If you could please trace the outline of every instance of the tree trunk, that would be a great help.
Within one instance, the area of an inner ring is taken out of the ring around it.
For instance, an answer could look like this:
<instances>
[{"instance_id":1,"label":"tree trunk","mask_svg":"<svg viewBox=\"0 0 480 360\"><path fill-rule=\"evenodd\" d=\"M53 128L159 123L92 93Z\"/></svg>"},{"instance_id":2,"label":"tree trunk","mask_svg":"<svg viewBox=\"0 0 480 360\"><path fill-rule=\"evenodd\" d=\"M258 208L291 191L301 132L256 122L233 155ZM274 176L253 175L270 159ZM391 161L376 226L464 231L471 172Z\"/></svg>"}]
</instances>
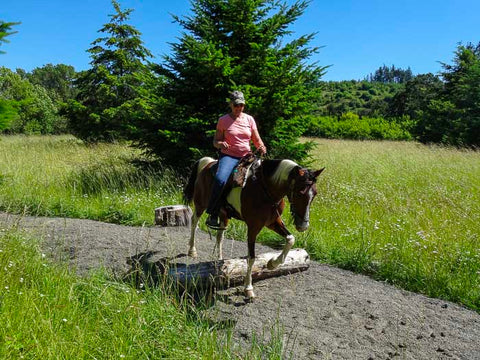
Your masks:
<instances>
[{"instance_id":1,"label":"tree trunk","mask_svg":"<svg viewBox=\"0 0 480 360\"><path fill-rule=\"evenodd\" d=\"M169 206L160 207L155 209L155 224L166 227L167 226L189 226L191 221L192 211L189 206L181 205L173 205Z\"/></svg>"},{"instance_id":2,"label":"tree trunk","mask_svg":"<svg viewBox=\"0 0 480 360\"><path fill-rule=\"evenodd\" d=\"M247 268L247 262L246 258L235 258L233 259L214 261L188 265L179 263L173 264L165 268L166 274L174 281L181 284L196 283L213 283L218 287L225 287L237 285L243 283ZM257 256L252 270L252 278L254 281L304 271L308 269L310 260L307 252L303 249L294 249L289 252L284 263L272 270L267 270L267 264L270 259L278 256L279 252L271 252L263 254Z\"/></svg>"}]
</instances>

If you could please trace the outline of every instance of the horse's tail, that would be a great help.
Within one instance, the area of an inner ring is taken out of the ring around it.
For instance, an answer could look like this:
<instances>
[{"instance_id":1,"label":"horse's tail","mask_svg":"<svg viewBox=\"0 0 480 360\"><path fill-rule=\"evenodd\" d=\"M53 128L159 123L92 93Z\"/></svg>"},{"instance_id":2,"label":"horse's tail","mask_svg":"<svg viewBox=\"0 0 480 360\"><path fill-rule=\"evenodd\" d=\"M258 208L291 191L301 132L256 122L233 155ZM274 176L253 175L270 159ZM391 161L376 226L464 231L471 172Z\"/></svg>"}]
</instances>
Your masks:
<instances>
[{"instance_id":1,"label":"horse's tail","mask_svg":"<svg viewBox=\"0 0 480 360\"><path fill-rule=\"evenodd\" d=\"M195 162L193 166L187 183L183 190L183 200L185 204L190 204L193 200L195 185L196 180L199 173L204 169L206 165L215 160L209 157L204 157L199 160Z\"/></svg>"}]
</instances>

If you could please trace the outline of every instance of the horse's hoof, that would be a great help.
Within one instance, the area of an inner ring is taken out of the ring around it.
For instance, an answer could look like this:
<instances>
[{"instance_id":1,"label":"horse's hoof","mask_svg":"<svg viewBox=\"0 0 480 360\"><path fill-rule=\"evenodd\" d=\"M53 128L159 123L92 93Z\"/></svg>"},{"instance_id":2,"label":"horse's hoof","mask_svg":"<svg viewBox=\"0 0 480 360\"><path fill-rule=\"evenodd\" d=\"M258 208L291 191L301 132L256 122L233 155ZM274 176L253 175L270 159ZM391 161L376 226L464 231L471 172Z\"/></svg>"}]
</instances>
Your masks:
<instances>
[{"instance_id":1,"label":"horse's hoof","mask_svg":"<svg viewBox=\"0 0 480 360\"><path fill-rule=\"evenodd\" d=\"M267 262L267 269L269 270L273 270L277 267L275 265L274 267L273 261L274 259L273 258L271 259Z\"/></svg>"},{"instance_id":2,"label":"horse's hoof","mask_svg":"<svg viewBox=\"0 0 480 360\"><path fill-rule=\"evenodd\" d=\"M193 258L197 258L198 255L196 250L189 250L188 255L188 256Z\"/></svg>"},{"instance_id":3,"label":"horse's hoof","mask_svg":"<svg viewBox=\"0 0 480 360\"><path fill-rule=\"evenodd\" d=\"M246 301L248 302L252 302L254 300L255 296L254 292L252 291L254 290L245 290Z\"/></svg>"}]
</instances>

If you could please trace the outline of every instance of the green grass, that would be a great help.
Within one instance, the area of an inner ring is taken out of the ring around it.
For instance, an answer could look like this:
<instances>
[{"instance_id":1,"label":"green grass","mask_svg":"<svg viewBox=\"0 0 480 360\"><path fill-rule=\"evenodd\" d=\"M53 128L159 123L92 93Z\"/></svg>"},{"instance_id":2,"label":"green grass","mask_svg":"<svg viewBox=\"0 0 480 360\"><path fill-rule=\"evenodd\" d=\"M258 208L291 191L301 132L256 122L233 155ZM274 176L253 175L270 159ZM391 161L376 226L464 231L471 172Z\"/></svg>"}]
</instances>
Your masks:
<instances>
[{"instance_id":1,"label":"green grass","mask_svg":"<svg viewBox=\"0 0 480 360\"><path fill-rule=\"evenodd\" d=\"M241 354L238 349L234 349L231 338L231 330L211 323L203 318L199 309L187 301L170 296L162 287L137 289L125 283L111 280L101 271L82 278L71 273L65 268L52 263L40 252L37 241L12 230L0 230L0 266L1 270L0 282L0 359L81 359L85 358L100 359L124 358L129 359L157 359L161 358L178 359L257 359L262 354L268 359L281 359L282 341L278 336L266 342L261 339L254 341L248 354Z\"/></svg>"},{"instance_id":2,"label":"green grass","mask_svg":"<svg viewBox=\"0 0 480 360\"><path fill-rule=\"evenodd\" d=\"M173 300L160 289L150 289L138 290L123 283L112 281L100 273L84 278L80 278L57 266L51 264L40 253L33 240L9 231L0 233L0 265L3 270L0 279L1 306L0 311L0 358L7 359L31 358L46 359L73 358L179 358L223 359L229 357L228 338L189 309L188 304ZM225 336L223 347L218 340L220 336Z\"/></svg>"},{"instance_id":3,"label":"green grass","mask_svg":"<svg viewBox=\"0 0 480 360\"><path fill-rule=\"evenodd\" d=\"M318 195L312 209L310 231L297 235L298 245L305 247L313 257L352 270L371 274L375 277L413 291L461 303L480 311L480 152L434 146L426 146L410 142L367 142L318 140L314 156L316 167L327 166L318 183Z\"/></svg>"},{"instance_id":4,"label":"green grass","mask_svg":"<svg viewBox=\"0 0 480 360\"><path fill-rule=\"evenodd\" d=\"M433 146L426 146L411 142L316 140L318 145L313 155L315 167L327 167L318 182L318 195L312 206L311 227L306 233L295 233L297 245L306 248L313 258L356 271L366 273L406 289L457 302L480 311L480 152ZM136 225L153 223L153 211L155 207L180 202L180 183L169 170L140 170L132 165L132 161L140 158L139 154L123 145L101 145L89 147L71 137L2 137L0 143L0 208L12 212L87 218ZM242 240L245 236L245 226L239 222L232 220L228 234ZM278 245L282 239L265 229L258 239L269 244ZM284 215L288 225L290 215Z\"/></svg>"},{"instance_id":5,"label":"green grass","mask_svg":"<svg viewBox=\"0 0 480 360\"><path fill-rule=\"evenodd\" d=\"M105 221L132 225L153 224L153 208L179 202L180 198L181 181L168 169L134 166L134 162L144 161L139 153L124 145L116 144L86 146L80 141L70 136L33 136L29 137L15 136L2 136L0 143L0 209L9 212L48 216L59 216L95 219Z\"/></svg>"},{"instance_id":6,"label":"green grass","mask_svg":"<svg viewBox=\"0 0 480 360\"><path fill-rule=\"evenodd\" d=\"M313 139L317 144L311 168L327 167L317 181L318 194L311 208L311 222L309 230L304 233L296 233L287 208L283 217L296 238L295 246L305 248L314 259L357 272L363 273L405 289L456 302L480 312L480 152L435 146L427 146L410 142L325 140ZM265 228L259 235L260 242L276 247L283 247L283 239ZM227 235L237 238L245 238L245 227L242 223L233 221Z\"/></svg>"}]
</instances>

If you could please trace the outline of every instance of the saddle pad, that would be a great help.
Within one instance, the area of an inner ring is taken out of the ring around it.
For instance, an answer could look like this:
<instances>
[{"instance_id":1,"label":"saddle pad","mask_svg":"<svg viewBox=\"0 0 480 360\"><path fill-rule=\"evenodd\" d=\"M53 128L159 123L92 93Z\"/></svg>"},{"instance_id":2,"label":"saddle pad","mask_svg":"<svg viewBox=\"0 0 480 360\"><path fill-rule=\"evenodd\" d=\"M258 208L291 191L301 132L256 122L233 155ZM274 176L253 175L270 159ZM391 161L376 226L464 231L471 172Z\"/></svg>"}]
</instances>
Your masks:
<instances>
[{"instance_id":1,"label":"saddle pad","mask_svg":"<svg viewBox=\"0 0 480 360\"><path fill-rule=\"evenodd\" d=\"M241 193L248 179L253 176L254 171L255 167L259 166L261 162L260 160L252 162L247 168L245 176L243 180L242 186L239 186L233 182L234 186L228 194L226 199L229 204L233 207L240 216L243 216L241 212Z\"/></svg>"}]
</instances>

